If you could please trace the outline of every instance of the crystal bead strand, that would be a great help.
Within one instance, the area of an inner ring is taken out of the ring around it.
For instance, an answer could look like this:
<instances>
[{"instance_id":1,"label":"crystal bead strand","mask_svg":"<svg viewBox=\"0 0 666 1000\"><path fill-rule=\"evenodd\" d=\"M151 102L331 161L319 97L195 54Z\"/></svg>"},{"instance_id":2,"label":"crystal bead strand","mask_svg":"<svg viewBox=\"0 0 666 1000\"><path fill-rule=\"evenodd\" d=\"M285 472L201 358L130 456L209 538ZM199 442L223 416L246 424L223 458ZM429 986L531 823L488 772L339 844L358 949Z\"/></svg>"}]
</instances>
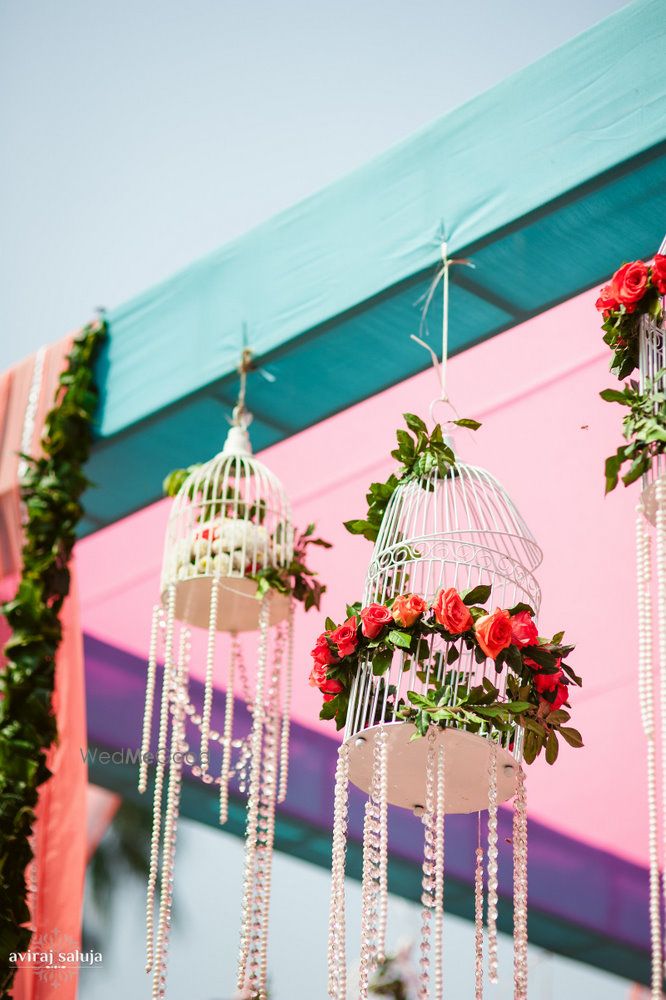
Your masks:
<instances>
[{"instance_id":1,"label":"crystal bead strand","mask_svg":"<svg viewBox=\"0 0 666 1000\"><path fill-rule=\"evenodd\" d=\"M282 710L280 757L280 774L278 796L278 803L282 803L286 800L288 782L290 726L293 674L294 628L294 601L291 597L290 602L287 629L287 655L285 669L285 680Z\"/></svg>"},{"instance_id":2,"label":"crystal bead strand","mask_svg":"<svg viewBox=\"0 0 666 1000\"><path fill-rule=\"evenodd\" d=\"M385 961L386 934L388 910L388 734L382 724L375 738L378 760L378 801L375 806L378 812L379 834L379 858L377 916L377 935L376 940L377 952L376 961L379 965Z\"/></svg>"},{"instance_id":3,"label":"crystal bead strand","mask_svg":"<svg viewBox=\"0 0 666 1000\"><path fill-rule=\"evenodd\" d=\"M361 948L359 978L359 1000L368 1000L369 979L374 966L375 949L374 930L374 907L373 876L374 872L373 817L373 803L370 796L365 804L363 834L363 854L361 900Z\"/></svg>"},{"instance_id":4,"label":"crystal bead strand","mask_svg":"<svg viewBox=\"0 0 666 1000\"><path fill-rule=\"evenodd\" d=\"M497 746L493 741L490 746L490 751L488 767L489 791L487 865L488 863L488 906L487 913L488 935L488 960L489 980L493 985L498 982L497 906L498 902L498 836L497 803Z\"/></svg>"},{"instance_id":5,"label":"crystal bead strand","mask_svg":"<svg viewBox=\"0 0 666 1000\"><path fill-rule=\"evenodd\" d=\"M346 948L345 889L346 845L348 805L349 759L349 747L344 743L339 749L336 769L332 856L332 877L329 925L328 964L329 973L328 986L328 996L333 1000L347 1000L346 979Z\"/></svg>"},{"instance_id":6,"label":"crystal bead strand","mask_svg":"<svg viewBox=\"0 0 666 1000\"><path fill-rule=\"evenodd\" d=\"M146 692L142 734L141 753L138 788L139 792L143 794L147 790L148 758L152 728L153 708L156 673L158 626L162 608L158 605L154 605L152 615L147 673Z\"/></svg>"},{"instance_id":7,"label":"crystal bead strand","mask_svg":"<svg viewBox=\"0 0 666 1000\"><path fill-rule=\"evenodd\" d=\"M265 716L264 743L258 825L255 884L253 898L252 936L249 960L249 982L260 1000L266 1000L268 931L269 927L269 906L270 902L277 780L278 729L277 694L279 682L280 662L276 661L271 680L268 697L268 708Z\"/></svg>"},{"instance_id":8,"label":"crystal bead strand","mask_svg":"<svg viewBox=\"0 0 666 1000\"><path fill-rule=\"evenodd\" d=\"M656 483L655 490L656 512L655 522L656 534L657 605L657 624L659 663L661 741L661 762L662 784L666 776L666 481L661 476ZM662 838L666 838L666 792L662 786L661 816L662 824ZM664 896L662 905L666 906L666 879L664 879L662 889ZM663 858L666 858L666 842L662 839ZM664 951L664 943L662 938L662 958ZM648 561L650 556L648 546L647 553ZM647 589L649 594L649 584Z\"/></svg>"},{"instance_id":9,"label":"crystal bead strand","mask_svg":"<svg viewBox=\"0 0 666 1000\"><path fill-rule=\"evenodd\" d=\"M435 804L434 800L435 762L435 742L436 738L434 730L430 729L428 736L428 746L426 762L425 789L425 800L423 818L424 828L424 859L422 869L422 909L421 916L422 920L420 949L419 1000L428 1000L429 994L430 939L432 910L435 904L435 882L434 878L435 862Z\"/></svg>"},{"instance_id":10,"label":"crystal bead strand","mask_svg":"<svg viewBox=\"0 0 666 1000\"><path fill-rule=\"evenodd\" d=\"M251 735L251 758L245 841L244 888L241 915L241 927L237 985L237 989L241 990L247 985L247 964L250 946L252 903L254 888L259 802L261 787L261 764L264 712L264 684L267 660L270 592L262 598L259 614L259 629L260 633L256 684Z\"/></svg>"},{"instance_id":11,"label":"crystal bead strand","mask_svg":"<svg viewBox=\"0 0 666 1000\"><path fill-rule=\"evenodd\" d=\"M173 644L175 609L175 584L170 584L167 594L167 614L165 626L165 650L156 765L149 870L146 905L146 973L152 971L154 954L154 928L155 894L157 879L159 851L161 831L161 819L165 761L168 731L170 682L173 668Z\"/></svg>"},{"instance_id":12,"label":"crystal bead strand","mask_svg":"<svg viewBox=\"0 0 666 1000\"><path fill-rule=\"evenodd\" d=\"M213 692L213 678L217 624L217 613L219 597L219 583L218 579L212 579L211 584L208 635L204 695L201 725L200 767L203 774L207 774L209 762L209 742Z\"/></svg>"},{"instance_id":13,"label":"crystal bead strand","mask_svg":"<svg viewBox=\"0 0 666 1000\"><path fill-rule=\"evenodd\" d=\"M523 769L519 767L517 773L517 787L514 802L513 825L513 842L514 864L513 887L514 926L514 1000L526 1000L528 984L527 883L527 860L528 846L526 784Z\"/></svg>"},{"instance_id":14,"label":"crystal bead strand","mask_svg":"<svg viewBox=\"0 0 666 1000\"><path fill-rule=\"evenodd\" d=\"M219 821L221 826L227 822L228 816L229 785L231 765L233 733L235 669L239 654L239 641L236 633L231 633L231 652L227 676L227 686L225 698L225 708L222 750L222 762L220 778Z\"/></svg>"},{"instance_id":15,"label":"crystal bead strand","mask_svg":"<svg viewBox=\"0 0 666 1000\"><path fill-rule=\"evenodd\" d=\"M637 509L636 533L637 551L637 583L639 638L639 664L638 679L641 720L646 739L647 767L649 857L649 908L652 954L651 989L652 1000L662 1000L662 959L657 795L656 756L652 664L652 639L650 537L644 517L643 508L640 504Z\"/></svg>"},{"instance_id":16,"label":"crystal bead strand","mask_svg":"<svg viewBox=\"0 0 666 1000\"><path fill-rule=\"evenodd\" d=\"M481 817L478 813L478 829L474 886L475 920L475 1000L483 1000L483 878L483 851L481 845Z\"/></svg>"},{"instance_id":17,"label":"crystal bead strand","mask_svg":"<svg viewBox=\"0 0 666 1000\"><path fill-rule=\"evenodd\" d=\"M188 629L181 629L180 636L177 668L171 671L171 710L173 717L171 733L171 751L169 765L169 773L162 853L160 906L156 940L152 992L154 1000L162 1000L166 995L166 972L168 941L171 922L177 825L181 791L182 761L181 751L183 736L184 702L183 681L190 644L190 637Z\"/></svg>"},{"instance_id":18,"label":"crystal bead strand","mask_svg":"<svg viewBox=\"0 0 666 1000\"><path fill-rule=\"evenodd\" d=\"M436 795L435 834L435 901L434 940L433 944L435 955L434 992L435 1000L442 1000L444 984L443 977L443 938L445 847L445 752L443 739L439 744L437 752Z\"/></svg>"}]
</instances>

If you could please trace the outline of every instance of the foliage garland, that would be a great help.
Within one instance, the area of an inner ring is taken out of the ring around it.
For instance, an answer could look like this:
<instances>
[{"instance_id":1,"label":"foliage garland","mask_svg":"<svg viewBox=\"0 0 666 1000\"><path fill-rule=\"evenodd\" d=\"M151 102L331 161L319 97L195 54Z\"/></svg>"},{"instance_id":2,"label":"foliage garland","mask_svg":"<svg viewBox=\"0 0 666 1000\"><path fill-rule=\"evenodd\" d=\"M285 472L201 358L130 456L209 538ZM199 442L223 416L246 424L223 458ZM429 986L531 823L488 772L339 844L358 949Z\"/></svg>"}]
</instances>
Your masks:
<instances>
[{"instance_id":1,"label":"foliage garland","mask_svg":"<svg viewBox=\"0 0 666 1000\"><path fill-rule=\"evenodd\" d=\"M664 317L662 296L666 295L666 256L656 253L651 267L640 260L626 263L615 272L609 284L601 289L595 306L603 317L604 341L612 351L610 370L620 381L631 375L638 366L640 330L643 324L662 324ZM635 380L631 380L620 390L607 389L600 393L602 399L628 407L629 413L623 418L623 434L627 443L619 447L614 455L608 457L605 464L606 494L616 488L620 478L626 487L649 470L652 460L659 454L666 452L666 397L660 389L666 371L660 371L651 379L645 379L643 390ZM624 463L630 463L628 470L621 476Z\"/></svg>"},{"instance_id":2,"label":"foliage garland","mask_svg":"<svg viewBox=\"0 0 666 1000\"><path fill-rule=\"evenodd\" d=\"M575 647L563 643L563 632L548 640L538 637L531 607L521 603L507 610L497 609L491 616L483 606L490 598L491 586L480 585L459 596L453 587L439 592L430 608L418 595L402 594L382 605L374 604L363 609L359 603L347 606L347 620L339 627L329 618L312 652L314 664L309 683L320 688L325 700L319 718L335 720L338 730L345 725L352 683L363 662L371 662L374 676L382 677L388 672L395 652L420 661L432 660L432 638L439 635L447 645L438 652L439 661L416 672L421 682L428 682L428 694L410 691L394 705L396 716L415 725L415 738L426 735L431 724L446 727L461 725L473 733L485 728L511 734L516 724L526 728L524 759L530 765L545 747L547 763L554 764L558 754L558 734L572 747L583 746L581 733L566 725L571 715L561 707L568 704L569 682L581 686L583 681L565 661ZM477 664L492 658L497 673L508 667L507 700L500 699L498 689L488 677L475 687L461 679L462 673L445 670L459 659L463 648L472 652ZM393 703L397 693L392 684L385 695ZM410 669L410 661L406 659L402 669Z\"/></svg>"},{"instance_id":3,"label":"foliage garland","mask_svg":"<svg viewBox=\"0 0 666 1000\"><path fill-rule=\"evenodd\" d=\"M29 464L20 488L27 516L22 554L22 574L15 597L0 608L13 633L3 650L7 661L0 685L0 997L7 1000L16 970L10 967L9 954L27 950L33 932L25 925L31 917L27 903L26 868L33 856L30 840L40 786L51 776L46 763L47 752L58 736L52 706L56 654L63 634L59 616L71 582L68 565L83 509L80 498L89 484L83 471L91 446L92 421L98 398L93 371L94 358L107 329L104 321L97 321L85 327L74 342L61 375L54 405L47 416L42 441L43 455L35 459L23 456Z\"/></svg>"}]
</instances>

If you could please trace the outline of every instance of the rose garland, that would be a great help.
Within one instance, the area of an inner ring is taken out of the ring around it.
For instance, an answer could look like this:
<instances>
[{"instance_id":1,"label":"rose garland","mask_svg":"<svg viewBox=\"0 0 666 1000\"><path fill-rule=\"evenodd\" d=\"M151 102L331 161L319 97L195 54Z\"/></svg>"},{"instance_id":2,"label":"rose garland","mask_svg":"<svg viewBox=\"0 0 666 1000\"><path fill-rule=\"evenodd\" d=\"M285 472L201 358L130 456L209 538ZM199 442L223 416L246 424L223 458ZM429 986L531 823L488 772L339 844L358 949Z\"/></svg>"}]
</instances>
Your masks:
<instances>
[{"instance_id":1,"label":"rose garland","mask_svg":"<svg viewBox=\"0 0 666 1000\"><path fill-rule=\"evenodd\" d=\"M0 685L0 997L7 1000L16 970L9 967L9 953L27 950L33 932L25 924L30 920L25 873L33 854L30 843L39 788L50 776L45 755L56 738L56 724L52 708L56 654L61 640L60 610L69 591L70 578L68 565L83 507L79 499L89 484L83 471L92 440L92 420L98 399L92 364L107 329L102 321L87 326L75 340L60 379L54 408L47 414L42 442L43 456L35 459L23 455L29 465L20 487L27 514L22 554L23 570L15 598L0 608L13 632L4 650L7 661Z\"/></svg>"},{"instance_id":2,"label":"rose garland","mask_svg":"<svg viewBox=\"0 0 666 1000\"><path fill-rule=\"evenodd\" d=\"M624 264L601 290L595 306L603 315L604 341L613 352L610 369L620 381L632 374L639 362L639 336L641 317L648 317L655 323L661 323L664 315L662 298L666 293L666 255L656 254L651 267L640 260ZM619 447L605 462L606 493L613 491L621 477L626 487L648 471L655 456L666 451L666 396L655 388L665 373L659 371L652 380L645 380L643 392L636 381L631 381L621 390L606 389L599 394L605 401L618 403L630 409L623 421L623 435L628 443ZM628 470L620 476L624 463L630 463Z\"/></svg>"},{"instance_id":3,"label":"rose garland","mask_svg":"<svg viewBox=\"0 0 666 1000\"><path fill-rule=\"evenodd\" d=\"M491 586L481 585L461 595L454 588L440 589L430 607L418 594L404 593L383 604L348 605L346 621L338 626L329 618L312 651L313 665L309 682L323 693L324 701L319 718L334 719L339 730L346 723L351 685L362 663L370 661L374 676L386 675L396 651L422 662L431 657L431 637L440 636L446 645L439 654L441 667L453 665L464 649L471 651L477 664L491 658L498 674L507 666L507 701L500 700L498 688L486 677L480 685L472 686L461 677L456 685L453 671L431 669L432 678L427 696L411 690L393 706L397 717L414 723L418 736L424 736L432 723L442 728L463 724L471 732L484 727L511 734L516 724L525 728L524 758L529 765L545 747L547 761L554 764L559 750L558 735L574 748L583 746L581 733L567 726L570 684L581 686L582 681L565 661L575 647L563 644L562 631L549 640L539 638L532 608L522 603L490 613L482 606L490 598ZM387 699L396 699L395 686L388 687Z\"/></svg>"},{"instance_id":4,"label":"rose garland","mask_svg":"<svg viewBox=\"0 0 666 1000\"><path fill-rule=\"evenodd\" d=\"M319 609L322 594L326 592L326 586L316 579L317 573L308 567L306 561L308 548L312 545L325 548L331 548L331 543L313 536L316 524L311 523L304 531L295 535L292 559L286 567L277 567L270 565L258 569L249 578L255 580L257 584L256 597L261 598L271 589L283 595L291 595L303 604L306 611L312 607ZM202 467L200 463L185 468L173 470L164 480L163 489L166 496L175 497L188 477ZM264 524L265 509L252 506L247 512L249 524ZM223 518L225 507L225 499L221 495L214 498L216 502L212 510ZM209 531L218 529L202 525L200 537L207 541ZM244 514L243 505L234 499L235 507ZM233 490L230 490L228 500L233 499ZM219 509L216 500L220 500Z\"/></svg>"}]
</instances>

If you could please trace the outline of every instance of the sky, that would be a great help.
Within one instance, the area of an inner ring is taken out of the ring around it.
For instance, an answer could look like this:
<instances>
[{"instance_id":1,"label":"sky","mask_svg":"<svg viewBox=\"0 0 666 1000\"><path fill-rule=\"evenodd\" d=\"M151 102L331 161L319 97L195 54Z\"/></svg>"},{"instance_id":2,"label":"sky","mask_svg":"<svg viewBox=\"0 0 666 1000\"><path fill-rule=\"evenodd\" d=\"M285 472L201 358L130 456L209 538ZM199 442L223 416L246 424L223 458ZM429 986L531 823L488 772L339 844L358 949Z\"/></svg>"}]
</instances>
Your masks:
<instances>
[{"instance_id":1,"label":"sky","mask_svg":"<svg viewBox=\"0 0 666 1000\"><path fill-rule=\"evenodd\" d=\"M284 0L280 3L255 0L58 0L0 0L0 311L0 369L86 322L100 305L111 308L360 165L438 117L520 69L624 5L616 0L562 0L556 5L518 0L468 0L463 6L425 0Z\"/></svg>"}]
</instances>

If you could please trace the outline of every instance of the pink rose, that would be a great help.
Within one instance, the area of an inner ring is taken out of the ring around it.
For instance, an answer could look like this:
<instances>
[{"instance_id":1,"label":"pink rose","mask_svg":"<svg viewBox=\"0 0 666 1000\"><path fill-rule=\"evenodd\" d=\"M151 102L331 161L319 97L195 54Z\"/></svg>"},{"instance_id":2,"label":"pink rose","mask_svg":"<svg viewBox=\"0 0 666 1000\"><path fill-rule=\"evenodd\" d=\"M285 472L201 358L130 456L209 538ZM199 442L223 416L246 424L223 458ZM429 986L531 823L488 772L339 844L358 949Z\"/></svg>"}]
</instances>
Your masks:
<instances>
[{"instance_id":1,"label":"pink rose","mask_svg":"<svg viewBox=\"0 0 666 1000\"><path fill-rule=\"evenodd\" d=\"M358 644L357 629L358 625L356 616L352 616L342 625L330 633L331 640L336 644L340 657L344 657L354 652Z\"/></svg>"},{"instance_id":2,"label":"pink rose","mask_svg":"<svg viewBox=\"0 0 666 1000\"><path fill-rule=\"evenodd\" d=\"M660 295L666 295L666 255L656 254L654 258L652 269L652 282L657 289Z\"/></svg>"},{"instance_id":3,"label":"pink rose","mask_svg":"<svg viewBox=\"0 0 666 1000\"><path fill-rule=\"evenodd\" d=\"M441 589L436 596L433 608L436 620L442 626L452 635L458 635L468 630L473 624L472 615L455 588L448 588L447 590Z\"/></svg>"},{"instance_id":4,"label":"pink rose","mask_svg":"<svg viewBox=\"0 0 666 1000\"><path fill-rule=\"evenodd\" d=\"M523 647L538 644L538 631L532 617L528 611L524 610L514 615L510 618L513 641L518 646Z\"/></svg>"},{"instance_id":5,"label":"pink rose","mask_svg":"<svg viewBox=\"0 0 666 1000\"><path fill-rule=\"evenodd\" d=\"M617 300L610 284L601 288L598 299L595 303L596 309L604 314L606 319L610 312L617 310L619 307L619 303Z\"/></svg>"},{"instance_id":6,"label":"pink rose","mask_svg":"<svg viewBox=\"0 0 666 1000\"><path fill-rule=\"evenodd\" d=\"M500 652L512 644L513 639L510 615L506 610L497 609L493 614L484 616L476 621L475 628L476 635L479 645L487 657L496 659Z\"/></svg>"},{"instance_id":7,"label":"pink rose","mask_svg":"<svg viewBox=\"0 0 666 1000\"><path fill-rule=\"evenodd\" d=\"M403 627L411 627L415 622L427 609L427 604L419 595L408 593L397 597L394 601L391 610L394 621Z\"/></svg>"},{"instance_id":8,"label":"pink rose","mask_svg":"<svg viewBox=\"0 0 666 1000\"><path fill-rule=\"evenodd\" d=\"M377 603L373 603L361 610L360 615L362 622L362 632L365 637L371 640L376 638L381 632L386 625L393 624L393 617L390 610L385 606Z\"/></svg>"},{"instance_id":9,"label":"pink rose","mask_svg":"<svg viewBox=\"0 0 666 1000\"><path fill-rule=\"evenodd\" d=\"M311 650L311 654L316 664L322 666L326 666L336 662L336 658L330 649L327 640L327 636L331 634L325 631L317 639L315 647Z\"/></svg>"},{"instance_id":10,"label":"pink rose","mask_svg":"<svg viewBox=\"0 0 666 1000\"><path fill-rule=\"evenodd\" d=\"M337 680L327 677L326 666L315 663L310 674L309 681L310 686L317 687L324 695L324 700L329 701L338 693L343 689L342 684Z\"/></svg>"}]
</instances>

